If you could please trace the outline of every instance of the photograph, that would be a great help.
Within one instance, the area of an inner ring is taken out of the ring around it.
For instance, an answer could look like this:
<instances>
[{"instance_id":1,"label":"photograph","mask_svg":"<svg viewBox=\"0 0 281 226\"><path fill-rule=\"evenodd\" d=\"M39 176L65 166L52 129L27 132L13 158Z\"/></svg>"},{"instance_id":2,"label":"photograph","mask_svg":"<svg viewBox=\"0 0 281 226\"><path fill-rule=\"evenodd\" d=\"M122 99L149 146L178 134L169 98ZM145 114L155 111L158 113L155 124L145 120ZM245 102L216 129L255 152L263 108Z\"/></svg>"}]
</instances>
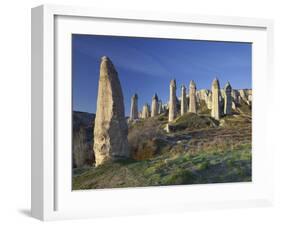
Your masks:
<instances>
[{"instance_id":1,"label":"photograph","mask_svg":"<svg viewBox=\"0 0 281 226\"><path fill-rule=\"evenodd\" d=\"M216 183L252 182L252 42L240 42L141 37L77 34L72 34L72 159L64 159L72 163L72 190L125 188L157 186L209 184Z\"/></svg>"}]
</instances>

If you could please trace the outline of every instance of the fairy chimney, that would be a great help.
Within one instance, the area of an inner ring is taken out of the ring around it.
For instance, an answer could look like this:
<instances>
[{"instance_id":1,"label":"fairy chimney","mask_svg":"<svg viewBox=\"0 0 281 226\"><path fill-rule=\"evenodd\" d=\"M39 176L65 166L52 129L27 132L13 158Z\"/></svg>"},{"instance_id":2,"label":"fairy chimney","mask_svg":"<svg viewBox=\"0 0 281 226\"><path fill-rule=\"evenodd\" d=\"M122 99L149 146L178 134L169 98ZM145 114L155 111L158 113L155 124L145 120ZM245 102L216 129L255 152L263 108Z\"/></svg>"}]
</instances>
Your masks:
<instances>
[{"instance_id":1,"label":"fairy chimney","mask_svg":"<svg viewBox=\"0 0 281 226\"><path fill-rule=\"evenodd\" d=\"M135 94L131 97L131 104L130 119L133 120L138 119L138 96L139 95Z\"/></svg>"},{"instance_id":2,"label":"fairy chimney","mask_svg":"<svg viewBox=\"0 0 281 226\"><path fill-rule=\"evenodd\" d=\"M215 78L212 83L212 103L211 116L216 119L219 120L221 115L220 112L220 99L219 101L220 95L220 87L219 82L217 78Z\"/></svg>"},{"instance_id":3,"label":"fairy chimney","mask_svg":"<svg viewBox=\"0 0 281 226\"><path fill-rule=\"evenodd\" d=\"M143 120L144 119L149 118L150 114L149 113L149 106L147 103L143 106L142 115Z\"/></svg>"},{"instance_id":4,"label":"fairy chimney","mask_svg":"<svg viewBox=\"0 0 281 226\"><path fill-rule=\"evenodd\" d=\"M229 82L228 81L224 89L225 94L224 99L224 114L227 115L231 115L232 113L232 88Z\"/></svg>"},{"instance_id":5,"label":"fairy chimney","mask_svg":"<svg viewBox=\"0 0 281 226\"><path fill-rule=\"evenodd\" d=\"M176 117L177 110L177 106L176 89L176 80L171 80L170 83L170 91L169 108L169 115L168 120L169 122L173 121Z\"/></svg>"},{"instance_id":6,"label":"fairy chimney","mask_svg":"<svg viewBox=\"0 0 281 226\"><path fill-rule=\"evenodd\" d=\"M196 85L194 81L192 80L190 81L189 90L189 112L195 113L197 112L196 101Z\"/></svg>"},{"instance_id":7,"label":"fairy chimney","mask_svg":"<svg viewBox=\"0 0 281 226\"><path fill-rule=\"evenodd\" d=\"M105 162L112 161L129 157L128 141L127 137L128 133L128 129L125 117L124 103L122 90L117 71L109 58L104 56L101 60L100 69L100 74L98 88L97 107L96 112L94 132L94 146L95 162L96 160L95 166L103 165Z\"/></svg>"},{"instance_id":8,"label":"fairy chimney","mask_svg":"<svg viewBox=\"0 0 281 226\"><path fill-rule=\"evenodd\" d=\"M183 84L181 87L181 115L184 115L187 111L187 103L186 92L186 88Z\"/></svg>"}]
</instances>

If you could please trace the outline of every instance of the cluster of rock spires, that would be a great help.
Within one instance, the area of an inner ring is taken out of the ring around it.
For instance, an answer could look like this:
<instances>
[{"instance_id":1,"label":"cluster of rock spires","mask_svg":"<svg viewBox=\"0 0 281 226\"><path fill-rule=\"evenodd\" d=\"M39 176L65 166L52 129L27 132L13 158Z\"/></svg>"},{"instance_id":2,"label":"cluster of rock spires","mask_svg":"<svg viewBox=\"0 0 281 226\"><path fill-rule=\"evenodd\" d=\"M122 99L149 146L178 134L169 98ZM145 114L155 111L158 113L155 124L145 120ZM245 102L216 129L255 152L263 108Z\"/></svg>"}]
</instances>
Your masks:
<instances>
[{"instance_id":1,"label":"cluster of rock spires","mask_svg":"<svg viewBox=\"0 0 281 226\"><path fill-rule=\"evenodd\" d=\"M128 127L125 116L124 100L121 86L116 69L108 57L102 57L100 67L100 73L95 123L94 132L94 143L93 147L95 156L96 167L107 162L121 159L129 157L128 138ZM242 101L250 105L252 100L252 90L233 90L229 82L221 90L219 81L216 77L212 83L211 90L205 89L197 91L195 82L191 79L189 86L189 93L187 96L185 84L181 86L181 96L179 101L176 95L176 88L177 90L176 80L171 80L169 90L170 88L169 103L164 105L156 93L152 98L151 110L148 103L144 104L142 111L138 112L138 95L134 94L131 98L130 118L131 122L140 118L146 119L150 117L154 117L164 112L168 112L168 121L171 122L176 119L179 115L183 115L188 112L197 113L201 101L205 102L207 108L211 110L211 116L217 120L223 115L228 115L232 114L232 110Z\"/></svg>"},{"instance_id":2,"label":"cluster of rock spires","mask_svg":"<svg viewBox=\"0 0 281 226\"><path fill-rule=\"evenodd\" d=\"M145 104L141 112L138 112L138 108L137 103L138 99L136 94L132 95L130 120L135 120L139 118L143 118L143 119L156 116L168 110L168 121L171 122L177 118L178 116L183 115L188 112L197 113L198 107L201 103L203 101L211 112L211 116L217 120L218 120L224 115L231 115L233 109L236 109L236 106L242 101L249 105L251 104L252 100L252 92L250 89L246 90L245 89L237 90L233 89L228 81L223 90L220 87L219 81L216 77L212 83L211 87L211 91L207 89L203 89L197 91L195 82L191 79L189 86L189 95L186 94L186 89L185 85L181 85L181 96L179 101L176 95L176 80L171 80L170 85L170 90L169 101L167 105L163 105L161 100L157 100L159 99L156 93L152 98L151 111L148 103ZM178 105L180 105L180 110L178 113Z\"/></svg>"}]
</instances>

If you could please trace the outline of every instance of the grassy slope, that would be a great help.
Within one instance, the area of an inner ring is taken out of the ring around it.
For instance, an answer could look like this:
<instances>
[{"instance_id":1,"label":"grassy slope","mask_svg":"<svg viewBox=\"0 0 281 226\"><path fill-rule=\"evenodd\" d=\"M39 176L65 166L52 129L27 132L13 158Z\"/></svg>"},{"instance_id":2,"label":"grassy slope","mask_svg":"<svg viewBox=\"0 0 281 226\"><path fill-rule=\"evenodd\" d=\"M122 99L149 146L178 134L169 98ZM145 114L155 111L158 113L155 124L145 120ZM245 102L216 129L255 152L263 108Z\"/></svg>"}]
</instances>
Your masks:
<instances>
[{"instance_id":1,"label":"grassy slope","mask_svg":"<svg viewBox=\"0 0 281 226\"><path fill-rule=\"evenodd\" d=\"M101 166L97 168L89 168L78 172L74 172L73 189L109 188L122 187L136 187L145 186L166 185L187 184L210 183L228 182L251 181L251 146L245 145L236 150L216 151L201 152L196 154L182 153L174 155L162 155L149 160L135 161L128 161L118 162Z\"/></svg>"},{"instance_id":2,"label":"grassy slope","mask_svg":"<svg viewBox=\"0 0 281 226\"><path fill-rule=\"evenodd\" d=\"M164 132L163 128L167 121L167 118L164 114L156 118L152 118L130 125L129 130L129 141L132 152L132 160L111 163L95 168L91 168L77 169L73 171L73 189L109 188L122 187L132 187L164 185L189 184L208 183L251 181L251 117L248 113L225 117L220 121L220 127L214 120L207 116L197 116L193 114L188 114L178 118L173 124L176 130L172 133L168 134ZM187 129L184 125L190 125Z\"/></svg>"}]
</instances>

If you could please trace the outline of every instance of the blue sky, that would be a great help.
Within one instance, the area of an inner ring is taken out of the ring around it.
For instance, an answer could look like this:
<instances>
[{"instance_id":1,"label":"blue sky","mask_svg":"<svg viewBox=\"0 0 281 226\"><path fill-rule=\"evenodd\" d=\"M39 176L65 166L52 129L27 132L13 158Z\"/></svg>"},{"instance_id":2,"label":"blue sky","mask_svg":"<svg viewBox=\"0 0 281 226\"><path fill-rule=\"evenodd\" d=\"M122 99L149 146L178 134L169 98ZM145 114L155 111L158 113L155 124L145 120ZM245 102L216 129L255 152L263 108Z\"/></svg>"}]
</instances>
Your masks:
<instances>
[{"instance_id":1,"label":"blue sky","mask_svg":"<svg viewBox=\"0 0 281 226\"><path fill-rule=\"evenodd\" d=\"M73 34L72 39L72 62L73 90L73 109L79 111L90 112L94 113L96 110L96 103L98 87L100 58L105 55L111 59L118 73L124 95L125 111L127 116L129 115L130 103L130 99L133 94L137 92L139 99L139 111L146 102L151 104L152 96L156 93L163 102L167 102L169 95L169 83L171 79L176 79L177 85L177 95L180 96L180 87L183 83L187 88L190 80L194 80L198 89L210 89L212 80L217 76L223 88L228 80L234 89L245 88L251 88L252 70L251 64L252 60L252 47L250 43L221 42L208 41L144 38L107 36L85 35Z\"/></svg>"}]
</instances>

